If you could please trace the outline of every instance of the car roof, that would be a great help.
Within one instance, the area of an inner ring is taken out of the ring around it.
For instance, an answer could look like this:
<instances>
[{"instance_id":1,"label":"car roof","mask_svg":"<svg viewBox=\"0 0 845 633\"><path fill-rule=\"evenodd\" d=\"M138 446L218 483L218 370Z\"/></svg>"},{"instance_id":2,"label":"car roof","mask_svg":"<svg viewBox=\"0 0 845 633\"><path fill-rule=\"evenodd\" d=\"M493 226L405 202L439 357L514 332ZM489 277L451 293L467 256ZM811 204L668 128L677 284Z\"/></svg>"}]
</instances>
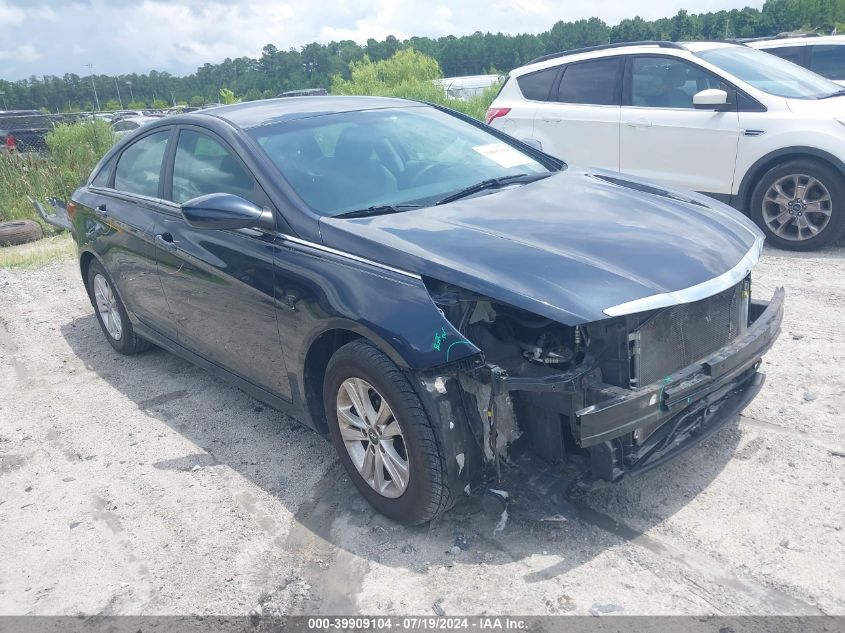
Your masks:
<instances>
[{"instance_id":1,"label":"car roof","mask_svg":"<svg viewBox=\"0 0 845 633\"><path fill-rule=\"evenodd\" d=\"M287 121L329 114L377 109L422 106L422 103L398 98L358 96L304 96L295 98L280 98L254 101L231 105L215 107L184 115L176 115L185 117L212 116L226 120L239 127L245 129Z\"/></svg>"},{"instance_id":2,"label":"car roof","mask_svg":"<svg viewBox=\"0 0 845 633\"><path fill-rule=\"evenodd\" d=\"M845 35L831 35L825 36L807 35L805 36L797 36L758 40L745 42L746 45L756 48L768 48L812 44L814 45L845 44Z\"/></svg>"},{"instance_id":3,"label":"car roof","mask_svg":"<svg viewBox=\"0 0 845 633\"><path fill-rule=\"evenodd\" d=\"M575 61L581 61L605 57L659 52L668 55L683 56L705 50L728 47L739 47L743 45L730 42L718 41L698 42L681 42L664 44L657 42L629 43L621 43L617 46L610 45L561 53L546 57L513 70L509 75L517 76Z\"/></svg>"}]
</instances>

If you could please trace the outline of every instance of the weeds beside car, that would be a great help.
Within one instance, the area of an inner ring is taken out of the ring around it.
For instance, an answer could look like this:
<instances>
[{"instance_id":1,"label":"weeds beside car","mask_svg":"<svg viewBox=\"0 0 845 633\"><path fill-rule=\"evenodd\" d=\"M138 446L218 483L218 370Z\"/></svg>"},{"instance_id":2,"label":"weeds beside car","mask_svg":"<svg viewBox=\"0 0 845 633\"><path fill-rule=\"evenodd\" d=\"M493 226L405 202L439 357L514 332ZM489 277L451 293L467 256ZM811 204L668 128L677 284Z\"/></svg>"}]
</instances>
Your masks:
<instances>
[{"instance_id":1,"label":"weeds beside car","mask_svg":"<svg viewBox=\"0 0 845 633\"><path fill-rule=\"evenodd\" d=\"M114 136L107 122L95 120L81 123L59 125L47 136L46 141L49 151L49 155L13 153L0 155L0 221L26 218L41 221L27 197L39 200L54 197L66 200L91 171L99 159L114 144Z\"/></svg>"}]
</instances>

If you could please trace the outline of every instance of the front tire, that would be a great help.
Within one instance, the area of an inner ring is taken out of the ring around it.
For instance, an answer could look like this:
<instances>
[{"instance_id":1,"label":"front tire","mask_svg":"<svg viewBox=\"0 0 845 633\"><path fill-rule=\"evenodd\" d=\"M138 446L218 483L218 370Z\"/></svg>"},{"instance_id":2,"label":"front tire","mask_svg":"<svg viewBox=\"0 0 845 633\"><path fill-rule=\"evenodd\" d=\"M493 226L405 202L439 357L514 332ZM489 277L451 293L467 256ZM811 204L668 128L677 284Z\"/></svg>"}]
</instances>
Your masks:
<instances>
[{"instance_id":1,"label":"front tire","mask_svg":"<svg viewBox=\"0 0 845 633\"><path fill-rule=\"evenodd\" d=\"M404 525L416 525L430 521L449 508L451 495L446 482L446 466L434 429L418 397L408 379L390 359L369 343L359 340L343 346L330 358L324 383L323 398L331 438L341 461L357 489L377 511Z\"/></svg>"},{"instance_id":2,"label":"front tire","mask_svg":"<svg viewBox=\"0 0 845 633\"><path fill-rule=\"evenodd\" d=\"M89 265L88 274L88 291L100 326L107 340L116 351L125 355L133 355L150 348L150 343L136 335L124 306L115 289L113 281L99 261L95 260Z\"/></svg>"},{"instance_id":3,"label":"front tire","mask_svg":"<svg viewBox=\"0 0 845 633\"><path fill-rule=\"evenodd\" d=\"M842 175L829 165L816 161L802 159L790 161L774 167L764 174L753 191L751 201L751 217L764 232L769 243L783 249L805 251L820 248L837 240L845 229L845 186Z\"/></svg>"}]
</instances>

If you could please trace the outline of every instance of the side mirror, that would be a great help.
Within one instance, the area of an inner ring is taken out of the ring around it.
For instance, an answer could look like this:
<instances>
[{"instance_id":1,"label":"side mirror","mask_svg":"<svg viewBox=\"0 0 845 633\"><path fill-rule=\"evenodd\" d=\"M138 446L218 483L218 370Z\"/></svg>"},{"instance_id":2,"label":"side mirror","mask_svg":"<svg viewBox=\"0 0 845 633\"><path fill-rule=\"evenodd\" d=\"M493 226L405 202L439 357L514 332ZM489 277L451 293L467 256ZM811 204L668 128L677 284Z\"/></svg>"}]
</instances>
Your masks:
<instances>
[{"instance_id":1,"label":"side mirror","mask_svg":"<svg viewBox=\"0 0 845 633\"><path fill-rule=\"evenodd\" d=\"M693 97L693 104L696 109L718 109L724 106L728 103L728 95L726 91L719 89L706 89L696 93Z\"/></svg>"},{"instance_id":2,"label":"side mirror","mask_svg":"<svg viewBox=\"0 0 845 633\"><path fill-rule=\"evenodd\" d=\"M181 205L181 212L186 221L195 228L202 229L232 229L252 227L270 229L275 229L275 224L272 212L268 209L262 209L251 202L232 194L214 193L192 199Z\"/></svg>"}]
</instances>

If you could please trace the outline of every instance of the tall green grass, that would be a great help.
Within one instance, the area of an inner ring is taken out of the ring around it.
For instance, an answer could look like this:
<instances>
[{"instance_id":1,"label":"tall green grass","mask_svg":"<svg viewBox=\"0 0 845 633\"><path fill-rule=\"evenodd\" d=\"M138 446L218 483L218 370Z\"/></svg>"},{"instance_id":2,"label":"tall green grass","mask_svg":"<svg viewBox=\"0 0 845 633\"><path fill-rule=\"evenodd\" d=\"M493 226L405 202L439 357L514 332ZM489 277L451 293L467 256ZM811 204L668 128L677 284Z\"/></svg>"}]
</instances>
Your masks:
<instances>
[{"instance_id":1,"label":"tall green grass","mask_svg":"<svg viewBox=\"0 0 845 633\"><path fill-rule=\"evenodd\" d=\"M55 197L66 201L75 189L84 181L99 160L114 143L114 136L107 122L97 120L81 123L60 125L48 134L46 141L49 148L49 155L14 153L0 155L0 221L19 219L40 219L27 196L43 202L47 197Z\"/></svg>"}]
</instances>

